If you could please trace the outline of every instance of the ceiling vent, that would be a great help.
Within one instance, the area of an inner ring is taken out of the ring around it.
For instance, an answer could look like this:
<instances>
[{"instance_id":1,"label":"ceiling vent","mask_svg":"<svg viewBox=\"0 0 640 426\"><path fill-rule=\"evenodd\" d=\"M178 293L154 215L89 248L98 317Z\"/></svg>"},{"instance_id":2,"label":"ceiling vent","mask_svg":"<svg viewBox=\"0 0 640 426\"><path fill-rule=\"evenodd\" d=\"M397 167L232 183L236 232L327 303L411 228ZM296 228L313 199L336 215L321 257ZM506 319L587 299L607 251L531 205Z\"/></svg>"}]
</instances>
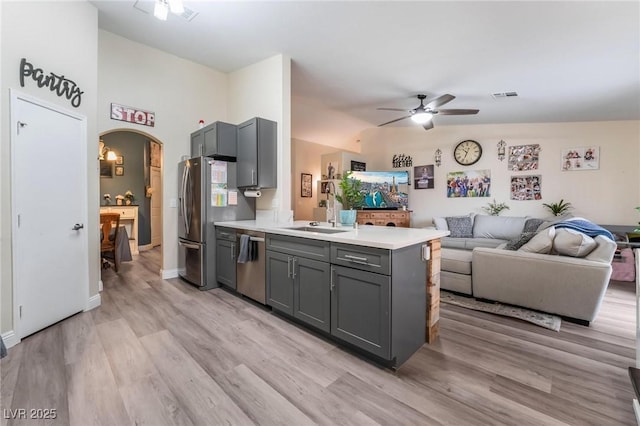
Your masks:
<instances>
[{"instance_id":1,"label":"ceiling vent","mask_svg":"<svg viewBox=\"0 0 640 426\"><path fill-rule=\"evenodd\" d=\"M138 10L147 14L153 15L153 11L155 2L151 1L147 1L137 0L133 5L134 8ZM199 13L191 9L184 5L184 12L179 15L175 15L189 22L191 22Z\"/></svg>"},{"instance_id":2,"label":"ceiling vent","mask_svg":"<svg viewBox=\"0 0 640 426\"><path fill-rule=\"evenodd\" d=\"M518 96L517 92L513 91L509 91L511 92L500 92L492 93L491 96L495 99L499 99L511 97L516 97Z\"/></svg>"}]
</instances>

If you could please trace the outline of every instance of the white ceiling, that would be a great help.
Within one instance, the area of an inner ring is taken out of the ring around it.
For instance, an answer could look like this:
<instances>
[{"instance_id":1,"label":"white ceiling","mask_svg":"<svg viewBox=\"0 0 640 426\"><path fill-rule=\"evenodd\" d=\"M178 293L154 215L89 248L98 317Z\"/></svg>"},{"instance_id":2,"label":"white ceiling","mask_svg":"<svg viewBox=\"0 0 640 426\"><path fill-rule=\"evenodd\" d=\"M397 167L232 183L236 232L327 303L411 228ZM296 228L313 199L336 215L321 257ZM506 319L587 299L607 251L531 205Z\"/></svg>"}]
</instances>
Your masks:
<instances>
[{"instance_id":1,"label":"white ceiling","mask_svg":"<svg viewBox=\"0 0 640 426\"><path fill-rule=\"evenodd\" d=\"M436 116L435 125L640 119L640 3L636 1L616 2L483 2L318 1L306 2L185 1L185 5L199 14L190 22L172 14L165 23L133 7L135 1L91 1L99 10L99 24L102 29L225 72L233 71L279 53L292 57L292 137L327 144L350 139L361 130L403 116L401 112L377 111L376 107L413 108L419 105L415 95L425 93L429 99L447 93L457 96L444 108L479 108L480 114L473 116ZM496 100L489 94L515 90L519 97ZM393 125L412 126L411 119ZM150 10L153 2L147 2L138 5Z\"/></svg>"}]
</instances>

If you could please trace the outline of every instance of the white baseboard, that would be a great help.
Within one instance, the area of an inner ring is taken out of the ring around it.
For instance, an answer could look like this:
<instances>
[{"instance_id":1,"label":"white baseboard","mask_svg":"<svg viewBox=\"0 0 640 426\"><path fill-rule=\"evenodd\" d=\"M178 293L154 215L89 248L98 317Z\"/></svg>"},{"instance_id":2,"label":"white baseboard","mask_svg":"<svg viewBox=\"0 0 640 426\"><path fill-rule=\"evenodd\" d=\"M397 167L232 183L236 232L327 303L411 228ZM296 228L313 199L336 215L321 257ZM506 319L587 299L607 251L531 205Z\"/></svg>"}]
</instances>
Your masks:
<instances>
[{"instance_id":1,"label":"white baseboard","mask_svg":"<svg viewBox=\"0 0 640 426\"><path fill-rule=\"evenodd\" d=\"M2 334L2 339L6 347L9 348L13 347L21 341L16 335L14 330L11 330L7 332Z\"/></svg>"},{"instance_id":2,"label":"white baseboard","mask_svg":"<svg viewBox=\"0 0 640 426\"><path fill-rule=\"evenodd\" d=\"M88 299L87 304L84 311L88 311L98 307L101 305L101 297L100 293L96 294L96 295L92 296Z\"/></svg>"},{"instance_id":3,"label":"white baseboard","mask_svg":"<svg viewBox=\"0 0 640 426\"><path fill-rule=\"evenodd\" d=\"M147 244L149 245L143 245L138 247L139 252L146 251L153 249L154 246L151 244Z\"/></svg>"},{"instance_id":4,"label":"white baseboard","mask_svg":"<svg viewBox=\"0 0 640 426\"><path fill-rule=\"evenodd\" d=\"M178 273L178 269L174 269L166 270L162 269L161 272L162 279L167 279L176 278L179 276Z\"/></svg>"}]
</instances>

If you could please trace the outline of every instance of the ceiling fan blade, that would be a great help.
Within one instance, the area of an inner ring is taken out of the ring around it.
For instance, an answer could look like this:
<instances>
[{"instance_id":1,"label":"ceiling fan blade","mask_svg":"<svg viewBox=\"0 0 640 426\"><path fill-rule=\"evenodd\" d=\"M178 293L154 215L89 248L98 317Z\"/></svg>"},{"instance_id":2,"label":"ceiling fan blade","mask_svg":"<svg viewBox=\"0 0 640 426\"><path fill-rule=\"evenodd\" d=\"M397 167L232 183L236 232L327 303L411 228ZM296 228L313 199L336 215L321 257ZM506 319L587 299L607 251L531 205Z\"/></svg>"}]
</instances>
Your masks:
<instances>
[{"instance_id":1,"label":"ceiling fan blade","mask_svg":"<svg viewBox=\"0 0 640 426\"><path fill-rule=\"evenodd\" d=\"M439 110L438 111L438 115L473 115L478 113L480 111L477 109L441 109Z\"/></svg>"},{"instance_id":2,"label":"ceiling fan blade","mask_svg":"<svg viewBox=\"0 0 640 426\"><path fill-rule=\"evenodd\" d=\"M433 128L434 128L433 120L429 120L429 121L425 123L422 125L425 130L429 130Z\"/></svg>"},{"instance_id":3,"label":"ceiling fan blade","mask_svg":"<svg viewBox=\"0 0 640 426\"><path fill-rule=\"evenodd\" d=\"M427 104L426 103L425 108L430 109L434 109L451 101L456 97L450 94L445 94L431 101Z\"/></svg>"},{"instance_id":4,"label":"ceiling fan blade","mask_svg":"<svg viewBox=\"0 0 640 426\"><path fill-rule=\"evenodd\" d=\"M410 117L412 116L406 116L384 123L377 126L379 127L383 126L402 120Z\"/></svg>"},{"instance_id":5,"label":"ceiling fan blade","mask_svg":"<svg viewBox=\"0 0 640 426\"><path fill-rule=\"evenodd\" d=\"M377 110L397 111L405 112L409 111L407 109L389 108L377 108Z\"/></svg>"}]
</instances>

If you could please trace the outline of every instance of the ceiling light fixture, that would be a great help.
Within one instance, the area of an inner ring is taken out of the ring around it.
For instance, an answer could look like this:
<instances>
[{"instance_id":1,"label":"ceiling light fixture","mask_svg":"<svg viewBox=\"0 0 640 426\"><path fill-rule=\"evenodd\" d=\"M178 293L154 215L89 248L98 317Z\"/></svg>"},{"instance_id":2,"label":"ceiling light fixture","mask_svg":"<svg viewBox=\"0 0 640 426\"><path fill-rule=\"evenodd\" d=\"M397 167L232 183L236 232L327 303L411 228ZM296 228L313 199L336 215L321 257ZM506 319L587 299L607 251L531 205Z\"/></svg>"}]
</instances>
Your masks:
<instances>
[{"instance_id":1,"label":"ceiling light fixture","mask_svg":"<svg viewBox=\"0 0 640 426\"><path fill-rule=\"evenodd\" d=\"M184 13L185 9L182 0L168 0L169 6L171 13L178 15L182 15Z\"/></svg>"},{"instance_id":2,"label":"ceiling light fixture","mask_svg":"<svg viewBox=\"0 0 640 426\"><path fill-rule=\"evenodd\" d=\"M426 112L417 112L411 116L412 121L419 124L424 124L431 120L433 116L433 114Z\"/></svg>"},{"instance_id":3,"label":"ceiling light fixture","mask_svg":"<svg viewBox=\"0 0 640 426\"><path fill-rule=\"evenodd\" d=\"M167 19L169 8L168 4L167 4L166 0L157 0L154 7L154 16L158 19L164 21L168 20Z\"/></svg>"}]
</instances>

